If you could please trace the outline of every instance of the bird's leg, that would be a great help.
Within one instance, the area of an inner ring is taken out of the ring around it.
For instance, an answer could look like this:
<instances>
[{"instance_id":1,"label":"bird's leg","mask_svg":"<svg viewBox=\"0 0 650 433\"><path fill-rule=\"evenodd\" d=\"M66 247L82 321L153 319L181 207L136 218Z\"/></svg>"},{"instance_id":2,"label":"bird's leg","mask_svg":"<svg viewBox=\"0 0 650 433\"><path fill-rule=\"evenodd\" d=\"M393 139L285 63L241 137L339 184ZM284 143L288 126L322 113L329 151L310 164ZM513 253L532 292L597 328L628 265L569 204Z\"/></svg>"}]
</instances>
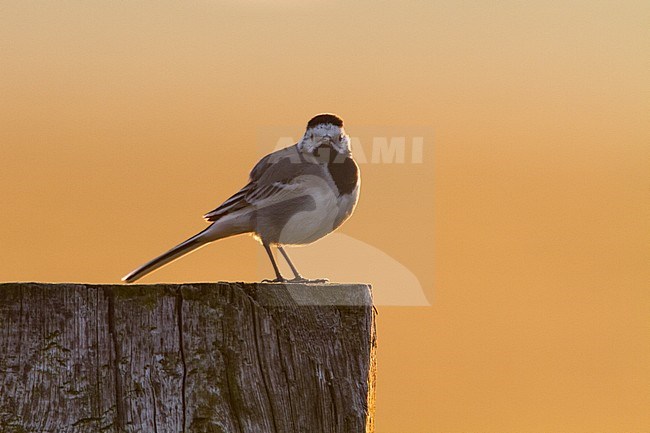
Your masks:
<instances>
[{"instance_id":1,"label":"bird's leg","mask_svg":"<svg viewBox=\"0 0 650 433\"><path fill-rule=\"evenodd\" d=\"M312 280L304 278L298 271L283 248L283 247L278 245L277 247L283 256L290 267L294 275L293 279L289 280L289 282L306 283L325 283L329 281L326 279L316 279Z\"/></svg>"},{"instance_id":2,"label":"bird's leg","mask_svg":"<svg viewBox=\"0 0 650 433\"><path fill-rule=\"evenodd\" d=\"M285 259L292 271L294 275L295 279L304 279L293 264L288 255L285 251L282 246L277 246L278 249L281 253Z\"/></svg>"},{"instance_id":3,"label":"bird's leg","mask_svg":"<svg viewBox=\"0 0 650 433\"><path fill-rule=\"evenodd\" d=\"M280 272L276 262L273 255L272 251L268 243L264 242L263 241L263 245L271 262L275 272L276 276L275 280L264 279L263 282L287 282L288 280L283 277Z\"/></svg>"}]
</instances>

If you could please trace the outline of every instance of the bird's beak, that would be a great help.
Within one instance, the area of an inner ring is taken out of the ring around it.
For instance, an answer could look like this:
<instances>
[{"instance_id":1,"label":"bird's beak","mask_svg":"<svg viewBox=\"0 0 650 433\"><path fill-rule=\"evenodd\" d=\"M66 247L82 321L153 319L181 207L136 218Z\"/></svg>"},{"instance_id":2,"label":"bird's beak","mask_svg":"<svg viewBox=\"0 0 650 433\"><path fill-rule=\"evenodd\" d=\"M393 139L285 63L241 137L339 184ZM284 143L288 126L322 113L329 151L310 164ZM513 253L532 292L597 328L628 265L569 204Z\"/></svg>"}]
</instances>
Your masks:
<instances>
[{"instance_id":1,"label":"bird's beak","mask_svg":"<svg viewBox=\"0 0 650 433\"><path fill-rule=\"evenodd\" d=\"M331 147L333 143L332 137L328 136L330 135L324 135L319 141L319 147L322 146L326 146Z\"/></svg>"}]
</instances>

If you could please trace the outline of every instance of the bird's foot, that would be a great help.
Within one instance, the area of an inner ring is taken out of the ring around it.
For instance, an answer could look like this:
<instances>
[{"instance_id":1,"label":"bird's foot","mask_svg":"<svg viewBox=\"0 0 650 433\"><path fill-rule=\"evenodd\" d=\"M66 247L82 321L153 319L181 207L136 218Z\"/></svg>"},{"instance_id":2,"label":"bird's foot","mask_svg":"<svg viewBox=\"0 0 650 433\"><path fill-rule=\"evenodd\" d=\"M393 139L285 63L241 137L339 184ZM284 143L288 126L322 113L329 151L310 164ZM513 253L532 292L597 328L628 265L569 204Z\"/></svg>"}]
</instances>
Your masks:
<instances>
[{"instance_id":1,"label":"bird's foot","mask_svg":"<svg viewBox=\"0 0 650 433\"><path fill-rule=\"evenodd\" d=\"M327 279L311 279L305 278L301 276L296 277L292 279L286 281L292 283L320 284L324 283L328 283L330 281Z\"/></svg>"},{"instance_id":2,"label":"bird's foot","mask_svg":"<svg viewBox=\"0 0 650 433\"><path fill-rule=\"evenodd\" d=\"M271 279L263 279L262 282L265 283L283 283L290 282L292 281L282 277L277 277L279 278Z\"/></svg>"}]
</instances>

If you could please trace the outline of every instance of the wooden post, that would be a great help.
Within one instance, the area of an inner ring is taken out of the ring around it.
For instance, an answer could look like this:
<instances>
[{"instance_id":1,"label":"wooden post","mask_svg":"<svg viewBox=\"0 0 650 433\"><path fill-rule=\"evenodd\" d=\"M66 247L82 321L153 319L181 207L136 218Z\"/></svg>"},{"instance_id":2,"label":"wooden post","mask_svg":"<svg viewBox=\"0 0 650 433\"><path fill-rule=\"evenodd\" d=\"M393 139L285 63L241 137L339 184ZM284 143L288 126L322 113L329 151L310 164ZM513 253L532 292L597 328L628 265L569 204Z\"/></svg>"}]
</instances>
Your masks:
<instances>
[{"instance_id":1,"label":"wooden post","mask_svg":"<svg viewBox=\"0 0 650 433\"><path fill-rule=\"evenodd\" d=\"M0 283L0 432L131 432L154 433L205 432L234 433L336 433L373 432L376 335L370 289L367 285L324 285L217 283L213 284L101 285L25 283Z\"/></svg>"}]
</instances>

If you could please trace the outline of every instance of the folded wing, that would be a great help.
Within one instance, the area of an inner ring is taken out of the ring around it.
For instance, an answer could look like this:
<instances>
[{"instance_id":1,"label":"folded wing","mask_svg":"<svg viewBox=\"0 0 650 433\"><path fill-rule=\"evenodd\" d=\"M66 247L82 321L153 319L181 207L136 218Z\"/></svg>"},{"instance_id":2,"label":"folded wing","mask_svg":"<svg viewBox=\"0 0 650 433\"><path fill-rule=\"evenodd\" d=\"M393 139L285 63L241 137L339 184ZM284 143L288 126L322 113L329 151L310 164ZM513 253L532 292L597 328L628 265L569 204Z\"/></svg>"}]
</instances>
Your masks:
<instances>
[{"instance_id":1,"label":"folded wing","mask_svg":"<svg viewBox=\"0 0 650 433\"><path fill-rule=\"evenodd\" d=\"M205 221L214 222L227 215L240 211L252 210L270 203L277 203L295 196L296 191L299 187L301 174L309 174L310 170L318 171L317 167L312 164L305 164L296 147L292 146L272 153L261 159L251 172L248 184L221 204L220 206L204 215Z\"/></svg>"}]
</instances>

